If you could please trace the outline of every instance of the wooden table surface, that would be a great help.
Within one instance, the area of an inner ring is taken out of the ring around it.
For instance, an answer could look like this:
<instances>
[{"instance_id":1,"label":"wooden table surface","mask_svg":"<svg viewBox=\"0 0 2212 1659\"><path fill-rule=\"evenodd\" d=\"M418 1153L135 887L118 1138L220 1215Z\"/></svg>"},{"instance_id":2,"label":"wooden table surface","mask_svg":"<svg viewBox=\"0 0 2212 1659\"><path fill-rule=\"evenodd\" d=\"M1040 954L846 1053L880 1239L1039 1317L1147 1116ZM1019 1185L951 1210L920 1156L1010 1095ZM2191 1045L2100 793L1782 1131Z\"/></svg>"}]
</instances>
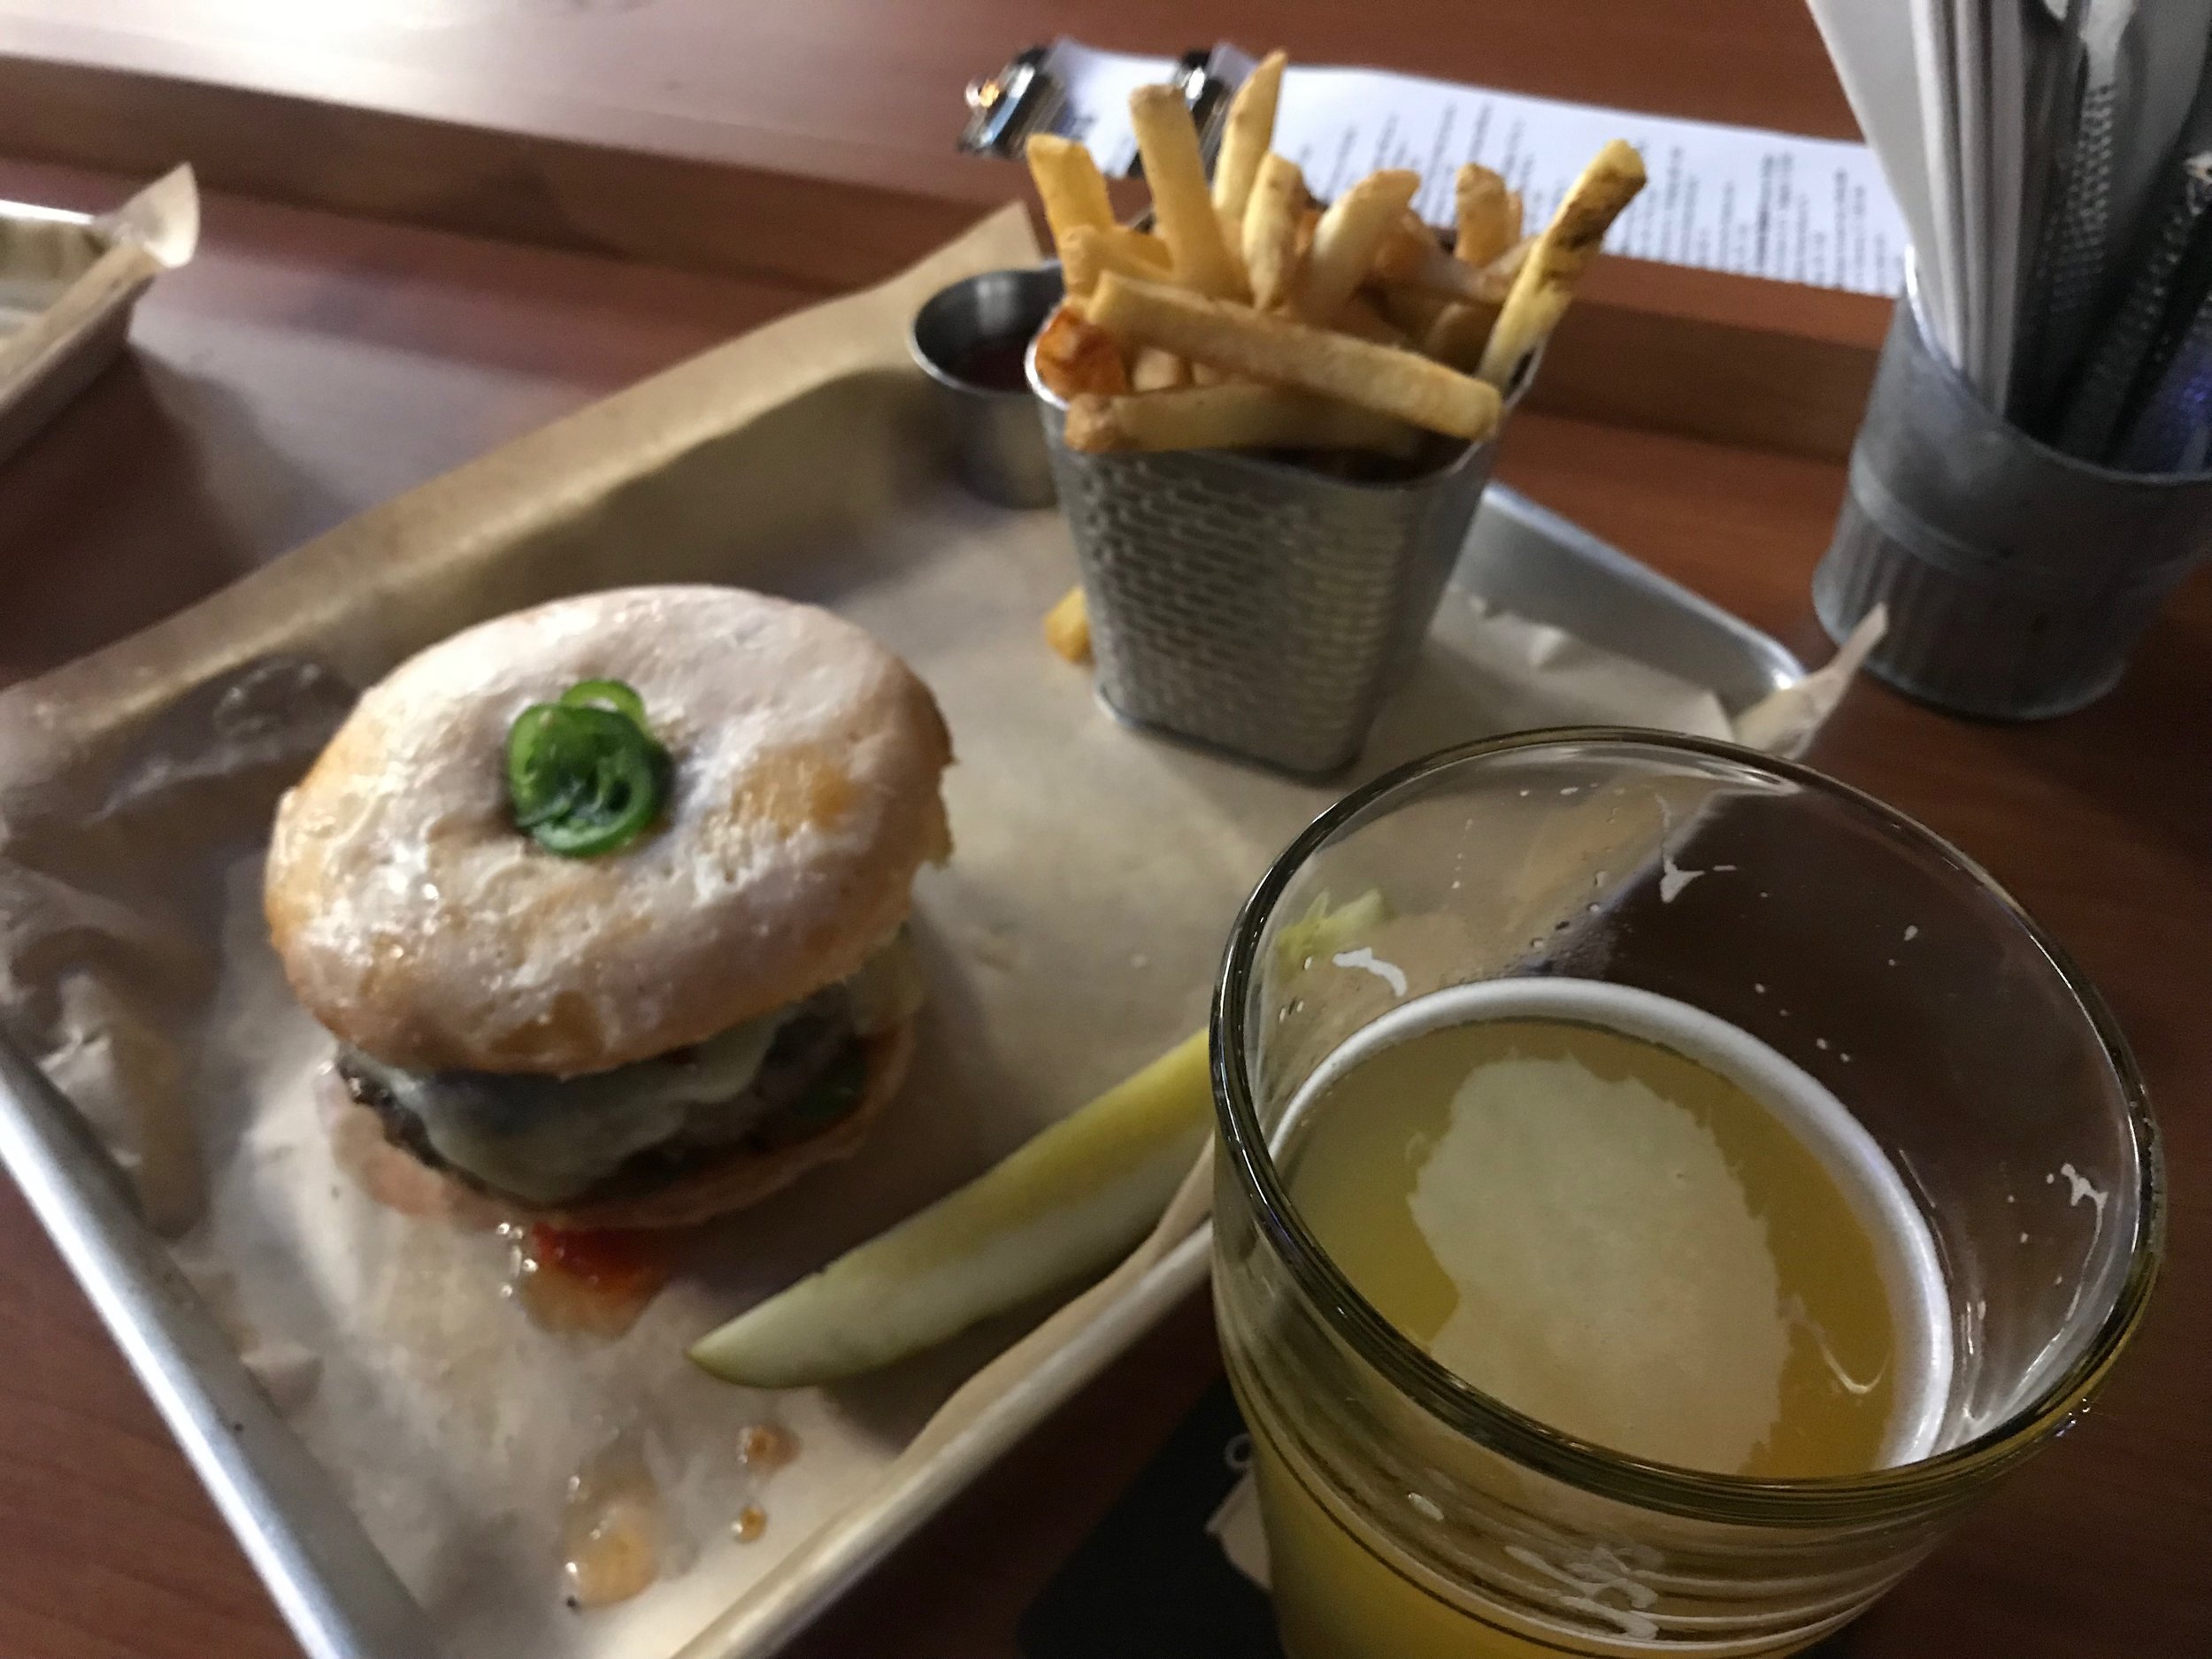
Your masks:
<instances>
[{"instance_id":1,"label":"wooden table surface","mask_svg":"<svg viewBox=\"0 0 2212 1659\"><path fill-rule=\"evenodd\" d=\"M0 472L0 674L34 672L160 616L371 503L815 294L808 282L698 275L217 196L201 257L145 301L134 352ZM2173 1178L2168 1274L2146 1333L2096 1410L1997 1495L1846 1640L1853 1655L2027 1659L2197 1659L2212 1651L2212 572L2203 572L2168 607L2119 690L2087 713L2029 728L1957 722L1863 684L1821 740L1815 761L1916 815L1978 857L2067 942L2110 997L2137 1048L2161 1110ZM291 1655L296 1648L80 1294L10 1189L0 1195L0 1630L5 1659ZM1218 1371L1207 1311L1194 1302L1118 1364L797 1643L795 1654L1002 1659L1021 1609ZM1838 465L1532 414L1516 422L1501 476L1810 654L1821 649L1804 596L1843 486ZM1502 22L1479 50L1455 9L1409 7L1372 43L1317 5L1297 10L1317 53L1419 62L1429 30L1453 73L1812 129L1832 125L1832 100L1799 119L1774 90L1824 76L1785 0L1570 7L1601 42L1565 72L1531 4L1494 8ZM123 193L120 177L0 161L0 196L98 206ZM1181 14L1134 7L1086 32L1110 42L1180 43ZM817 4L758 26L779 42L866 28L860 8ZM1010 7L958 9L995 50L1045 28ZM153 16L153 5L36 4L45 18ZM18 40L27 0L0 0L0 48Z\"/></svg>"}]
</instances>

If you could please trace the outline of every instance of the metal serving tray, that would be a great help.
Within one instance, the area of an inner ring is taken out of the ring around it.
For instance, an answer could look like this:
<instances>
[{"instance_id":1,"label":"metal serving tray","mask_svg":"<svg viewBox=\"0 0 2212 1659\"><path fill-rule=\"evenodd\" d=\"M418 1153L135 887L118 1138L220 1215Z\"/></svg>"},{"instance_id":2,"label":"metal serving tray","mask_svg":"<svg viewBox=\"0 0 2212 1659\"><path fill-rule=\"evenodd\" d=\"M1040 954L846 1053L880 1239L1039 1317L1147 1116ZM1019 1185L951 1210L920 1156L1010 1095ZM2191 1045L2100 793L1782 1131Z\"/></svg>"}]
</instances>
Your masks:
<instances>
[{"instance_id":1,"label":"metal serving tray","mask_svg":"<svg viewBox=\"0 0 2212 1659\"><path fill-rule=\"evenodd\" d=\"M718 513L746 496L747 462L730 407L773 378L777 362L818 361L812 391L783 390L760 419L798 410L809 444L833 430L860 444L920 442L926 416L902 363L902 325L917 297L964 270L1010 262L1008 238L1027 239L1018 218L997 220L909 277L841 305L838 334L817 313L727 348L393 505L348 547L373 542L388 576L394 527L449 538L434 587L441 603L495 611L539 596L547 584L677 578L718 569L747 580ZM303 1442L247 1373L224 1326L194 1293L82 1116L12 1039L0 1044L0 1154L205 1483L312 1659L434 1659L442 1640ZM940 483L920 496L873 493L897 522L865 534L853 528L852 499L872 493L860 477L806 483L846 515L847 543L817 537L802 559L763 557L755 580L850 609L939 680L963 753L966 810L1010 798L980 772L1010 769L988 710L1003 706L1016 733L1042 731L1019 701L1049 700L1087 752L1071 763L1039 754L1036 767L1139 764L1192 791L1166 803L1259 802L1207 888L1208 907L1333 793L1248 775L1209 757L1174 754L1102 720L1074 672L1042 655L1034 620L1072 573L1056 520L978 509ZM1804 676L1788 650L1509 489L1492 488L1471 529L1454 580L1486 601L1713 689L1731 717ZM687 1659L732 1659L770 1653L1204 1280L1203 1233L1169 1255L1127 1295L987 1411L845 1518L800 1573L767 1572L742 1607L682 1650ZM272 597L308 611L324 603L339 555L318 546L180 621L128 662L212 664L227 673L296 642ZM1114 1029L1115 1010L1094 1010L1099 1052L1071 1059L1069 1085L1087 1090L1197 1021L1217 940L1164 938L1128 994L1138 1030ZM0 699L0 716L44 723L88 687L143 683L95 664ZM396 585L388 637L350 642L336 670L357 681L432 626ZM652 567L604 563L596 537L624 511L657 512ZM464 544L479 524L535 549L501 567ZM94 734L141 744L160 718L135 706ZM1101 945L1141 970L1142 917ZM675 513L654 495L680 488L712 494L710 509ZM760 533L781 547L807 540L794 509ZM618 439L633 445L633 461L579 482ZM574 493L555 507L540 506L539 475L558 476ZM1055 785L1025 779L1026 810ZM977 549L995 534L1006 538L992 565ZM917 620L932 593L947 620ZM1018 642L1023 655L1018 676L999 672ZM452 509L465 499L476 517L457 528ZM878 419L869 396L908 411ZM29 764L8 749L0 774ZM865 324L860 345L832 344ZM2 803L19 778L0 775Z\"/></svg>"},{"instance_id":2,"label":"metal serving tray","mask_svg":"<svg viewBox=\"0 0 2212 1659\"><path fill-rule=\"evenodd\" d=\"M415 1604L238 1360L229 1339L181 1280L161 1242L141 1223L113 1165L58 1091L10 1044L0 1045L0 1162L4 1162L106 1323L313 1659L425 1659L437 1646ZM1803 668L1786 648L1511 489L1493 486L1472 527L1455 580L1494 603L1717 689L1732 714L1803 677ZM755 1607L741 1652L770 1652L1204 1280L1205 1240L1198 1237L1164 1261L1128 1301L934 1468L930 1477L883 1507L828 1570Z\"/></svg>"}]
</instances>

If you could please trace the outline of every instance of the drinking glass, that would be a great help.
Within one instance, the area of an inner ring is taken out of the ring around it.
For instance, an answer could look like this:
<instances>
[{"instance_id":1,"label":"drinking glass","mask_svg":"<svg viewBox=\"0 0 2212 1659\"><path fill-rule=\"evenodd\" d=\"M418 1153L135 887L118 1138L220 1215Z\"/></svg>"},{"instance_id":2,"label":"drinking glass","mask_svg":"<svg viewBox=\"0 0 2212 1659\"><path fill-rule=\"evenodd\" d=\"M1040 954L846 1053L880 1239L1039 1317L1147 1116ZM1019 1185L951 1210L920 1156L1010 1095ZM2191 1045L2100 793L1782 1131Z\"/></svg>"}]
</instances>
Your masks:
<instances>
[{"instance_id":1,"label":"drinking glass","mask_svg":"<svg viewBox=\"0 0 2212 1659\"><path fill-rule=\"evenodd\" d=\"M1899 813L1808 768L1718 742L1600 728L1518 735L1451 749L1379 779L1323 815L1277 860L1243 909L1228 949L1213 1018L1220 1132L1214 1286L1225 1365L1252 1433L1278 1617L1292 1659L1429 1659L1429 1655L1780 1655L1812 1643L1862 1611L1937 1543L1969 1505L2056 1433L2096 1391L2140 1320L2160 1255L2162 1188L2156 1136L2135 1063L2101 1000L2051 940L1968 857ZM1734 1024L1824 1083L1892 1163L1932 1237L1955 1359L1927 1455L1858 1474L1799 1479L1742 1478L1645 1462L1560 1432L1471 1387L1383 1319L1319 1247L1287 1193L1276 1133L1301 1086L1347 1039L1409 997L1478 979L1548 974L1656 992Z\"/></svg>"}]
</instances>

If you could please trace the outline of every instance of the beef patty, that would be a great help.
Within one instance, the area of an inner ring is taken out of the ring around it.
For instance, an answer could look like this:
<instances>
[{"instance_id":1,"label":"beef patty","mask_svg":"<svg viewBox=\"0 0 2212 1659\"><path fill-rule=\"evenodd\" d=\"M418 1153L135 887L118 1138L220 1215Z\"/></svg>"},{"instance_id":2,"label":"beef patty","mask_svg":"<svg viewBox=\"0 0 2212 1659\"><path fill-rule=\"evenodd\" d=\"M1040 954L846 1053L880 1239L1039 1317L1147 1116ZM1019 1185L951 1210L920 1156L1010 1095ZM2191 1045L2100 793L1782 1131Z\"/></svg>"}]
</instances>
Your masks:
<instances>
[{"instance_id":1,"label":"beef patty","mask_svg":"<svg viewBox=\"0 0 2212 1659\"><path fill-rule=\"evenodd\" d=\"M749 1086L717 1106L695 1111L675 1135L631 1155L609 1174L561 1202L577 1208L649 1194L686 1176L700 1156L776 1150L818 1134L849 1112L860 1101L868 1072L865 1048L853 1023L851 1000L842 985L829 987L798 1006L780 1025ZM425 1124L342 1046L335 1065L350 1097L376 1114L387 1139L426 1165L493 1199L526 1205L532 1202L498 1188L474 1171L456 1164L437 1152ZM648 1064L683 1064L688 1050L678 1050Z\"/></svg>"}]
</instances>

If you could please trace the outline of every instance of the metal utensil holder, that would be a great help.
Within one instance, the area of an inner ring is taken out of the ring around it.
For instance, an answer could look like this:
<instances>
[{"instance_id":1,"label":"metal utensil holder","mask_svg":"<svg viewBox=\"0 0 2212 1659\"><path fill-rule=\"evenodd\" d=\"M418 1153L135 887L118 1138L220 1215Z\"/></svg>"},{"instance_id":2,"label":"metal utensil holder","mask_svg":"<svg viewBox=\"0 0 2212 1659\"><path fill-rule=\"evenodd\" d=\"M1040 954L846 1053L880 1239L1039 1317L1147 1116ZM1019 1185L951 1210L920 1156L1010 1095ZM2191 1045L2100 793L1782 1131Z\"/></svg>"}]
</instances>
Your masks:
<instances>
[{"instance_id":1,"label":"metal utensil holder","mask_svg":"<svg viewBox=\"0 0 2212 1659\"><path fill-rule=\"evenodd\" d=\"M2032 720L2082 709L2112 688L2164 597L2212 545L2212 475L2139 475L2120 472L2059 453L2010 426L1984 405L1956 369L1929 347L1910 288L1897 308L1850 462L1848 487L1832 545L1813 578L1812 598L1822 625L1839 641L1877 603L1888 606L1889 629L1866 662L1870 672L1910 695L1951 710L1988 717Z\"/></svg>"},{"instance_id":2,"label":"metal utensil holder","mask_svg":"<svg viewBox=\"0 0 2212 1659\"><path fill-rule=\"evenodd\" d=\"M1063 441L1066 406L1038 380L1033 353L1029 378L1040 401L1055 481L1070 525L1088 606L1100 695L1119 718L1302 775L1337 772L1356 757L1382 700L1411 666L1455 565L1495 459L1496 438L1466 447L1434 470L1403 482L1355 482L1276 460L1227 450L1091 454L1070 450Z\"/></svg>"}]
</instances>

